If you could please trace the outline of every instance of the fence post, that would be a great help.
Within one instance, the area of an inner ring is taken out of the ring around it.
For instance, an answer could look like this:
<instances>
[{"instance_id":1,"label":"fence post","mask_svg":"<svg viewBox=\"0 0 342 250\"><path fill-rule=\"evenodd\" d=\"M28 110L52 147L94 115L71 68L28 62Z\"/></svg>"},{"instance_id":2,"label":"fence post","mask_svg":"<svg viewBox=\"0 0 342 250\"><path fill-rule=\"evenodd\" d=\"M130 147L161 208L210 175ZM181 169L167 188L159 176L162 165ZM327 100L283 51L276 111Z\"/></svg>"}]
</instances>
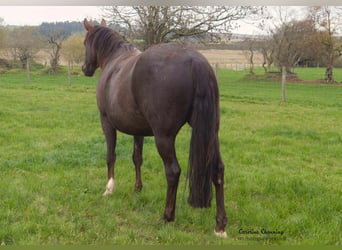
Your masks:
<instances>
[{"instance_id":1,"label":"fence post","mask_svg":"<svg viewBox=\"0 0 342 250\"><path fill-rule=\"evenodd\" d=\"M30 82L30 63L29 56L27 56L26 61L27 72L26 73L26 83L29 84Z\"/></svg>"},{"instance_id":2,"label":"fence post","mask_svg":"<svg viewBox=\"0 0 342 250\"><path fill-rule=\"evenodd\" d=\"M284 66L282 66L282 101L285 102L286 102L286 67Z\"/></svg>"},{"instance_id":3,"label":"fence post","mask_svg":"<svg viewBox=\"0 0 342 250\"><path fill-rule=\"evenodd\" d=\"M68 60L68 84L71 85L71 62L72 61Z\"/></svg>"}]
</instances>

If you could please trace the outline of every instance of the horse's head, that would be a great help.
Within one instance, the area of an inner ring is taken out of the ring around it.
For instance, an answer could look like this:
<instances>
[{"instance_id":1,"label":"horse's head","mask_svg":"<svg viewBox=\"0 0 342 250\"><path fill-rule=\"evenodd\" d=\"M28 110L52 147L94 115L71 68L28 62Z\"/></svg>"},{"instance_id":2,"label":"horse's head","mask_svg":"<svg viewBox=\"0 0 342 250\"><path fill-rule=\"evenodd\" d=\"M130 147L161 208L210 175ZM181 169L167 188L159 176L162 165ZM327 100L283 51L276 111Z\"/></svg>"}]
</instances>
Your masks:
<instances>
[{"instance_id":1,"label":"horse's head","mask_svg":"<svg viewBox=\"0 0 342 250\"><path fill-rule=\"evenodd\" d=\"M84 26L87 32L85 38L84 43L86 51L85 54L85 60L84 64L82 68L83 73L87 76L93 76L95 72L95 71L100 65L99 59L97 54L94 42L94 34L99 27L93 26L86 18L84 21ZM106 27L106 23L104 19L103 19L100 26L105 27Z\"/></svg>"}]
</instances>

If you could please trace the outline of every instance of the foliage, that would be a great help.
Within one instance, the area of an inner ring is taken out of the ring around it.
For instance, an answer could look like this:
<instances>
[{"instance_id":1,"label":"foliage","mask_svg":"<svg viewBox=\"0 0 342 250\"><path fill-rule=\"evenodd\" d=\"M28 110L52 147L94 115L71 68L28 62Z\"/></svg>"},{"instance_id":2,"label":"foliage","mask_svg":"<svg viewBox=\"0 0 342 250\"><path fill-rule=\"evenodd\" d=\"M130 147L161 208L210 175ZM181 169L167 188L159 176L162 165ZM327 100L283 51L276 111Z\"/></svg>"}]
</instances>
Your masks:
<instances>
[{"instance_id":1,"label":"foliage","mask_svg":"<svg viewBox=\"0 0 342 250\"><path fill-rule=\"evenodd\" d=\"M30 85L25 85L25 74L20 72L2 75L0 79L0 195L0 245L65 245L108 244L135 245L139 244L160 245L216 245L220 244L249 245L342 245L341 222L340 218L342 189L341 157L342 135L340 125L342 121L341 86L300 84L288 84L286 104L281 103L281 87L278 83L242 79L247 72L224 70L219 72L221 116L220 140L223 159L226 166L225 177L226 206L229 219L227 240L218 239L213 235L215 206L208 210L194 209L186 204L185 181L190 131L187 125L181 131L176 142L179 161L183 168L177 201L176 222L169 224L162 223L158 220L163 210L166 186L164 171L152 138L147 138L144 147L144 161L142 171L144 187L141 193L134 193L134 167L131 159L132 147L132 137L118 134L116 171L117 189L111 198L101 196L106 183L105 141L101 131L95 97L96 78L74 77L72 86L65 84L67 78L63 75L51 76L33 72ZM283 235L242 234L240 230L263 230L285 231ZM306 73L303 68L302 76L309 77L313 71ZM257 74L262 73L262 69L254 69Z\"/></svg>"},{"instance_id":2,"label":"foliage","mask_svg":"<svg viewBox=\"0 0 342 250\"><path fill-rule=\"evenodd\" d=\"M84 36L80 34L73 34L65 41L61 52L63 57L67 59L68 63L68 73L69 83L71 83L71 81L72 67L74 63L79 64L83 61L84 61L84 45L83 47Z\"/></svg>"},{"instance_id":3,"label":"foliage","mask_svg":"<svg viewBox=\"0 0 342 250\"><path fill-rule=\"evenodd\" d=\"M65 41L62 50L62 56L72 63L74 63L78 64L82 62L83 62L84 58L84 45L83 47L84 36L80 34L73 34Z\"/></svg>"}]
</instances>

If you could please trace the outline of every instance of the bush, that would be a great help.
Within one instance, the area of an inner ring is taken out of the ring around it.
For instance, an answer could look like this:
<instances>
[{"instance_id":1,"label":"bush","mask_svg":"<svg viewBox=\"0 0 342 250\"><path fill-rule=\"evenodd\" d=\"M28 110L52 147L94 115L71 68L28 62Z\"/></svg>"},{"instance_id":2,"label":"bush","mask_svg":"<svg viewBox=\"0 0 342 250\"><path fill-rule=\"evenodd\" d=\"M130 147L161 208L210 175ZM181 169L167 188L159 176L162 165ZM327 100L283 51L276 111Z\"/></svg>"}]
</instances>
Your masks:
<instances>
[{"instance_id":1,"label":"bush","mask_svg":"<svg viewBox=\"0 0 342 250\"><path fill-rule=\"evenodd\" d=\"M11 69L12 66L11 65L9 61L5 59L1 58L0 59L0 68L6 69L8 69L6 70Z\"/></svg>"}]
</instances>

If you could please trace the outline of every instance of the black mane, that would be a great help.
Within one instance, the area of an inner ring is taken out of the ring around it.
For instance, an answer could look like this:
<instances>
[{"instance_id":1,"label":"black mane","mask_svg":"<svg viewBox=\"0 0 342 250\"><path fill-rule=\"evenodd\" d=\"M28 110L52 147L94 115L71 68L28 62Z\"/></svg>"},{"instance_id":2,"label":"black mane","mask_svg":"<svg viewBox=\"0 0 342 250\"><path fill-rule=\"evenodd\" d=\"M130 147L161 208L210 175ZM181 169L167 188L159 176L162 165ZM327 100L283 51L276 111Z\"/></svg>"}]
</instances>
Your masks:
<instances>
[{"instance_id":1,"label":"black mane","mask_svg":"<svg viewBox=\"0 0 342 250\"><path fill-rule=\"evenodd\" d=\"M91 34L90 34L88 39L92 39L91 40L93 44L92 48L93 47L97 48L100 53L104 55L110 55L114 53L119 49L123 49L126 51L133 51L135 50L134 46L130 44L125 42L121 36L115 31L107 27L99 26L95 26L94 29Z\"/></svg>"}]
</instances>

